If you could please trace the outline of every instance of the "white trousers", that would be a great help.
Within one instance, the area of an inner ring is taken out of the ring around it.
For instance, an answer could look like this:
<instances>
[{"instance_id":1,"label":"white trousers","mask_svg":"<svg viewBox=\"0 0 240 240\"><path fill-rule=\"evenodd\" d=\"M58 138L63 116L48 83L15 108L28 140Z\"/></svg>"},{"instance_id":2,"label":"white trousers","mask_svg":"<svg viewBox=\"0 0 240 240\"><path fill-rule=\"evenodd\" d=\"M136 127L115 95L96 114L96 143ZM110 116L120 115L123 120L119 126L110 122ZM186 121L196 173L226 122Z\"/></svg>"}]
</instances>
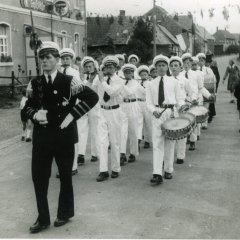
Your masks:
<instances>
[{"instance_id":1,"label":"white trousers","mask_svg":"<svg viewBox=\"0 0 240 240\"><path fill-rule=\"evenodd\" d=\"M139 125L139 136L141 136L140 140L141 138L142 140L142 136L144 136L144 141L149 142L149 144L152 140L152 115L150 111L148 109L146 105L146 102L138 102L138 103L140 107L140 124L142 125Z\"/></svg>"},{"instance_id":2,"label":"white trousers","mask_svg":"<svg viewBox=\"0 0 240 240\"><path fill-rule=\"evenodd\" d=\"M102 157L101 157L99 162L100 164L100 172L104 172L108 171L108 149L109 143L110 141L111 149L110 157L111 159L111 167L112 171L119 172L121 171L120 162L120 146L121 142L122 112L120 108L116 108L118 109L109 110L101 109L101 111L103 115L103 119L102 123L99 127L101 132L100 139L100 144Z\"/></svg>"},{"instance_id":3,"label":"white trousers","mask_svg":"<svg viewBox=\"0 0 240 240\"><path fill-rule=\"evenodd\" d=\"M177 159L181 159L184 160L186 156L186 146L187 138L182 139L178 140L177 140L176 144L177 158Z\"/></svg>"},{"instance_id":4,"label":"white trousers","mask_svg":"<svg viewBox=\"0 0 240 240\"><path fill-rule=\"evenodd\" d=\"M190 135L190 142L196 142L197 140L198 133L197 135L198 129L198 123L196 127L195 127Z\"/></svg>"},{"instance_id":5,"label":"white trousers","mask_svg":"<svg viewBox=\"0 0 240 240\"><path fill-rule=\"evenodd\" d=\"M170 140L166 139L162 133L161 127L164 122L169 119L172 113L171 109L167 109L158 120L153 115L152 120L152 132L153 152L153 174L163 175L162 174L163 160L164 162L164 170L169 173L172 173L174 169L173 166L174 159L174 155L175 141Z\"/></svg>"},{"instance_id":6,"label":"white trousers","mask_svg":"<svg viewBox=\"0 0 240 240\"><path fill-rule=\"evenodd\" d=\"M140 108L137 102L131 102L129 103L122 103L121 108L122 108L123 120L122 128L121 141L121 153L125 153L126 155L126 151L127 141L129 137L130 149L130 154L132 154L136 156L139 154L138 147L138 134L139 128L138 123L137 125L140 109Z\"/></svg>"}]
</instances>

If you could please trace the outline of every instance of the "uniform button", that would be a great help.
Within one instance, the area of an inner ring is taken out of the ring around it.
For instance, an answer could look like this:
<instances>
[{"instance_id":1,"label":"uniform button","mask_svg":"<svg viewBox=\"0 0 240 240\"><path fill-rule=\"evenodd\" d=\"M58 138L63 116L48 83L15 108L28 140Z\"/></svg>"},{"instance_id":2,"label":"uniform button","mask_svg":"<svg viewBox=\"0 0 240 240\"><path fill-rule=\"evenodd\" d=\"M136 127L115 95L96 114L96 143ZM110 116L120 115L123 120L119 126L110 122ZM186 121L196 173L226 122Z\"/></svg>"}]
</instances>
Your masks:
<instances>
[{"instance_id":1,"label":"uniform button","mask_svg":"<svg viewBox=\"0 0 240 240\"><path fill-rule=\"evenodd\" d=\"M59 102L57 105L58 106L60 106Z\"/></svg>"},{"instance_id":2,"label":"uniform button","mask_svg":"<svg viewBox=\"0 0 240 240\"><path fill-rule=\"evenodd\" d=\"M58 115L58 117L61 117L61 115Z\"/></svg>"}]
</instances>

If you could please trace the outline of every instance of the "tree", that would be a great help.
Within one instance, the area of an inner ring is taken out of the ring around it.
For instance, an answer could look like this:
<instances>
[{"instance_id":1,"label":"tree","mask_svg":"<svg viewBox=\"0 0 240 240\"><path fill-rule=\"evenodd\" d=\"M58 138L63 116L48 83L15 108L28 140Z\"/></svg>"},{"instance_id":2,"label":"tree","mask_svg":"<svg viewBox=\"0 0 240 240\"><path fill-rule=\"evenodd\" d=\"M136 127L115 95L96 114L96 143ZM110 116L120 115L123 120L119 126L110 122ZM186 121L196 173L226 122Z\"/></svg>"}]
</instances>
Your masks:
<instances>
[{"instance_id":1,"label":"tree","mask_svg":"<svg viewBox=\"0 0 240 240\"><path fill-rule=\"evenodd\" d=\"M142 18L139 18L134 28L133 34L130 39L126 47L125 51L128 55L133 54L135 54L139 56L141 60L141 62L146 64L146 63L152 59L153 55L153 44L152 46L153 40L153 30L151 26L148 22L144 22Z\"/></svg>"}]
</instances>

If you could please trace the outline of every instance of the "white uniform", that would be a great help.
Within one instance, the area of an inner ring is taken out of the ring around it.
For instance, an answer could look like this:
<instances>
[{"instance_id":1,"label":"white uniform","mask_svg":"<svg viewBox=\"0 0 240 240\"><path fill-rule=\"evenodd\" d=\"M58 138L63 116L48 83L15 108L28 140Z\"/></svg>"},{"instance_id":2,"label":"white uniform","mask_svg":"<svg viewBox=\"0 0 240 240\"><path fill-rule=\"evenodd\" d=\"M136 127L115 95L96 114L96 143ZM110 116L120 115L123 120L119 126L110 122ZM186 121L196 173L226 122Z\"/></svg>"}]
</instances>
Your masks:
<instances>
[{"instance_id":1,"label":"white uniform","mask_svg":"<svg viewBox=\"0 0 240 240\"><path fill-rule=\"evenodd\" d=\"M180 89L181 98L184 99L188 99L192 101L194 97L194 91L192 90L191 85L189 79L185 78L185 76L181 75L177 75L179 76L175 77L178 81ZM186 156L186 144L187 138L183 138L185 139L178 140L176 143L177 153L177 159L179 159L184 160Z\"/></svg>"},{"instance_id":2,"label":"white uniform","mask_svg":"<svg viewBox=\"0 0 240 240\"><path fill-rule=\"evenodd\" d=\"M139 116L140 108L137 101L137 93L139 86L138 81L134 79L130 79L132 80L125 80L125 83L123 87L122 94L122 95L124 99L122 105L121 103L122 109L124 122L123 124L121 140L121 153L127 154L126 153L126 147L128 138L129 138L130 146L130 154L132 154L136 157L139 153L138 148L138 124L136 124L138 120Z\"/></svg>"},{"instance_id":3,"label":"white uniform","mask_svg":"<svg viewBox=\"0 0 240 240\"><path fill-rule=\"evenodd\" d=\"M102 152L101 148L102 144L100 141L101 131L101 126L103 119L100 103L99 102L89 111L88 116L88 128L90 137L91 147L91 156L94 156L100 158L98 159L102 158ZM98 75L96 75L92 82L90 82L86 80L84 82L85 85L89 87L97 93L100 94L99 85L100 84Z\"/></svg>"},{"instance_id":4,"label":"white uniform","mask_svg":"<svg viewBox=\"0 0 240 240\"><path fill-rule=\"evenodd\" d=\"M162 174L163 160L164 162L164 168L165 172L171 173L173 172L174 152L175 141L170 140L166 139L162 133L161 127L164 122L171 118L173 111L177 111L175 106L173 110L169 108L165 111L163 113L159 119L155 118L155 116L152 116L152 131L153 153L153 174L163 175ZM164 89L164 104L168 104L180 106L184 105L184 100L180 93L179 85L176 79L172 77L165 76L163 77ZM160 104L158 103L159 93L159 84L161 80L160 76L153 80L147 85L146 92L146 103L152 115L154 111L162 112L165 108L157 107Z\"/></svg>"},{"instance_id":5,"label":"white uniform","mask_svg":"<svg viewBox=\"0 0 240 240\"><path fill-rule=\"evenodd\" d=\"M103 117L103 122L100 127L101 131L100 141L102 145L101 147L103 156L100 160L100 172L104 172L108 171L108 153L109 139L111 146L111 165L112 171L117 172L121 172L120 161L120 151L121 139L122 111L120 105L122 103L122 99L121 92L123 88L124 84L124 80L119 77L115 74L111 78L109 84L105 81L99 85L99 101L101 106L101 110ZM103 97L105 91L111 97L106 103L103 98ZM105 77L106 80L109 77ZM110 108L114 107L114 109Z\"/></svg>"},{"instance_id":6,"label":"white uniform","mask_svg":"<svg viewBox=\"0 0 240 240\"><path fill-rule=\"evenodd\" d=\"M139 82L137 94L138 103L140 107L140 114L138 122L139 122L138 131L138 139L142 139L142 136L144 136L144 141L148 142L148 143L152 142L152 118L151 113L147 107L146 102L146 86L151 82L148 80L146 80L142 82L142 80L139 81Z\"/></svg>"},{"instance_id":7,"label":"white uniform","mask_svg":"<svg viewBox=\"0 0 240 240\"><path fill-rule=\"evenodd\" d=\"M73 166L72 170L76 170L78 165L77 164L77 160L78 154L82 154L82 152L84 152L83 156L84 155L86 150L87 141L88 125L88 117L86 113L83 117L78 120L77 121L78 139L78 143L75 144L75 155L74 159ZM79 72L75 69L69 66L70 67L65 68L61 67L61 71L65 74L71 76L73 76L73 81L75 81L81 84L84 82L80 79L80 75Z\"/></svg>"},{"instance_id":8,"label":"white uniform","mask_svg":"<svg viewBox=\"0 0 240 240\"><path fill-rule=\"evenodd\" d=\"M213 80L211 81L213 81L215 86L216 82L216 79L214 74L211 68L209 67L204 66L200 69L199 69L200 71L203 75L203 85L205 80L205 79L209 78ZM202 124L202 125L206 127L208 126L208 121L207 121ZM209 107L209 103L204 103L204 105L207 109ZM203 91L206 91L206 88L204 88L205 90ZM203 95L205 98L204 94Z\"/></svg>"}]
</instances>

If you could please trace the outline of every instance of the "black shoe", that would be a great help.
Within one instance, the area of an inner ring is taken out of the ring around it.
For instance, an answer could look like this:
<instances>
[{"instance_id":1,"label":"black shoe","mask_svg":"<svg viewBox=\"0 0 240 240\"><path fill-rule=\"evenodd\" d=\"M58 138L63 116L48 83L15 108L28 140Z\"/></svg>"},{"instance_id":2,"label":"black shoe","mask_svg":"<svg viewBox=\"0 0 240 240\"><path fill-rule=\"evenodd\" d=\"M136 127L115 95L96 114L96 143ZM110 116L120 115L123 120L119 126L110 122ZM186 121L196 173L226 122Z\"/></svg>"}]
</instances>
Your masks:
<instances>
[{"instance_id":1,"label":"black shoe","mask_svg":"<svg viewBox=\"0 0 240 240\"><path fill-rule=\"evenodd\" d=\"M120 166L124 166L125 162L127 162L127 159L125 154L121 153L120 160Z\"/></svg>"},{"instance_id":2,"label":"black shoe","mask_svg":"<svg viewBox=\"0 0 240 240\"><path fill-rule=\"evenodd\" d=\"M97 178L96 180L97 182L101 182L107 180L109 177L109 173L107 172L100 172L100 173Z\"/></svg>"},{"instance_id":3,"label":"black shoe","mask_svg":"<svg viewBox=\"0 0 240 240\"><path fill-rule=\"evenodd\" d=\"M197 136L197 141L201 140L200 139L200 136Z\"/></svg>"},{"instance_id":4,"label":"black shoe","mask_svg":"<svg viewBox=\"0 0 240 240\"><path fill-rule=\"evenodd\" d=\"M76 175L77 173L78 175L78 170L76 169L74 170L72 170L72 176Z\"/></svg>"},{"instance_id":5,"label":"black shoe","mask_svg":"<svg viewBox=\"0 0 240 240\"><path fill-rule=\"evenodd\" d=\"M119 177L119 173L114 171L112 171L111 176L111 178L115 178Z\"/></svg>"},{"instance_id":6,"label":"black shoe","mask_svg":"<svg viewBox=\"0 0 240 240\"><path fill-rule=\"evenodd\" d=\"M26 142L31 142L31 138L26 138Z\"/></svg>"},{"instance_id":7,"label":"black shoe","mask_svg":"<svg viewBox=\"0 0 240 240\"><path fill-rule=\"evenodd\" d=\"M144 149L146 149L150 148L150 143L149 142L145 142L144 147Z\"/></svg>"},{"instance_id":8,"label":"black shoe","mask_svg":"<svg viewBox=\"0 0 240 240\"><path fill-rule=\"evenodd\" d=\"M201 130L202 129L203 130L207 130L207 127L206 126L202 126Z\"/></svg>"},{"instance_id":9,"label":"black shoe","mask_svg":"<svg viewBox=\"0 0 240 240\"><path fill-rule=\"evenodd\" d=\"M184 160L182 159L177 159L176 163L179 164L183 164L184 162Z\"/></svg>"},{"instance_id":10,"label":"black shoe","mask_svg":"<svg viewBox=\"0 0 240 240\"><path fill-rule=\"evenodd\" d=\"M29 228L30 233L37 233L49 227L50 224L39 224L41 223L37 220L30 228L30 230Z\"/></svg>"},{"instance_id":11,"label":"black shoe","mask_svg":"<svg viewBox=\"0 0 240 240\"><path fill-rule=\"evenodd\" d=\"M190 144L190 136L187 137L187 142L185 143Z\"/></svg>"},{"instance_id":12,"label":"black shoe","mask_svg":"<svg viewBox=\"0 0 240 240\"><path fill-rule=\"evenodd\" d=\"M135 162L136 160L135 156L132 154L131 153L128 159L128 162L131 163Z\"/></svg>"},{"instance_id":13,"label":"black shoe","mask_svg":"<svg viewBox=\"0 0 240 240\"><path fill-rule=\"evenodd\" d=\"M55 222L54 220L54 225L55 227L59 227L64 225L70 220L68 219L62 219L56 218Z\"/></svg>"},{"instance_id":14,"label":"black shoe","mask_svg":"<svg viewBox=\"0 0 240 240\"><path fill-rule=\"evenodd\" d=\"M190 151L194 151L195 149L195 142L190 142L190 146L189 149Z\"/></svg>"},{"instance_id":15,"label":"black shoe","mask_svg":"<svg viewBox=\"0 0 240 240\"><path fill-rule=\"evenodd\" d=\"M163 179L161 175L155 174L153 174L153 178L151 178L150 182L154 184L158 185L162 183L163 183Z\"/></svg>"},{"instance_id":16,"label":"black shoe","mask_svg":"<svg viewBox=\"0 0 240 240\"><path fill-rule=\"evenodd\" d=\"M165 172L164 177L166 179L172 179L173 177L171 173Z\"/></svg>"},{"instance_id":17,"label":"black shoe","mask_svg":"<svg viewBox=\"0 0 240 240\"><path fill-rule=\"evenodd\" d=\"M91 161L92 162L97 162L98 160L99 159L95 156L92 156Z\"/></svg>"},{"instance_id":18,"label":"black shoe","mask_svg":"<svg viewBox=\"0 0 240 240\"><path fill-rule=\"evenodd\" d=\"M84 164L85 162L85 160L84 155L79 154L78 156L77 163L78 161L78 166L80 166Z\"/></svg>"},{"instance_id":19,"label":"black shoe","mask_svg":"<svg viewBox=\"0 0 240 240\"><path fill-rule=\"evenodd\" d=\"M21 138L21 141L25 141L25 137L23 135Z\"/></svg>"},{"instance_id":20,"label":"black shoe","mask_svg":"<svg viewBox=\"0 0 240 240\"><path fill-rule=\"evenodd\" d=\"M209 117L208 119L208 123L211 123L212 121L212 117Z\"/></svg>"}]
</instances>

